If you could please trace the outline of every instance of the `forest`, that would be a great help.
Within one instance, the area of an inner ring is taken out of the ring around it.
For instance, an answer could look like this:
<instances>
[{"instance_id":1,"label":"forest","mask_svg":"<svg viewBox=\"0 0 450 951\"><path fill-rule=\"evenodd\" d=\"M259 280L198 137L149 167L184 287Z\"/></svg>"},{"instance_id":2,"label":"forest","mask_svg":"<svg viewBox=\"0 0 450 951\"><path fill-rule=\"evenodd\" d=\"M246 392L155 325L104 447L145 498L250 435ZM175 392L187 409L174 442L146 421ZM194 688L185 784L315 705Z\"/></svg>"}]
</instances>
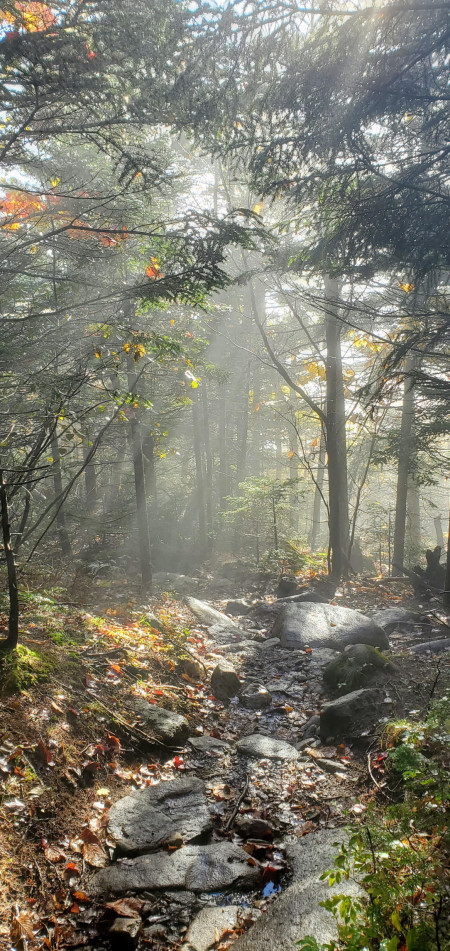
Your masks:
<instances>
[{"instance_id":1,"label":"forest","mask_svg":"<svg viewBox=\"0 0 450 951\"><path fill-rule=\"evenodd\" d=\"M0 424L0 948L11 951L76 948L208 951L444 951L450 949L447 827L450 738L449 344L450 338L450 7L445 0L186 0L2 0L0 8L0 268L1 275Z\"/></svg>"}]
</instances>

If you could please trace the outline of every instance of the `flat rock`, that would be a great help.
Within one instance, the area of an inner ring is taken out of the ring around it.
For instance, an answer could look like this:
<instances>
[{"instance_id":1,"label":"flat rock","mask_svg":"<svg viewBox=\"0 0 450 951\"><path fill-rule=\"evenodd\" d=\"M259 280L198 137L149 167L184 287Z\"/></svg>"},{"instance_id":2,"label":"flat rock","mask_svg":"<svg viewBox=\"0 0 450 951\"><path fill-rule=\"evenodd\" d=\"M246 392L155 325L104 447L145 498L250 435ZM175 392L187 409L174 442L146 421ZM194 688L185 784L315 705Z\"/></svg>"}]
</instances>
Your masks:
<instances>
[{"instance_id":1,"label":"flat rock","mask_svg":"<svg viewBox=\"0 0 450 951\"><path fill-rule=\"evenodd\" d=\"M158 783L135 792L121 799L111 807L109 814L109 831L121 852L127 854L137 854L157 849L180 837L187 843L211 828L211 820L202 780L195 778L187 777Z\"/></svg>"},{"instance_id":2,"label":"flat rock","mask_svg":"<svg viewBox=\"0 0 450 951\"><path fill-rule=\"evenodd\" d=\"M380 610L375 613L372 617L373 622L385 630L387 634L392 633L397 627L402 628L411 626L413 624L419 623L423 620L420 614L401 607L394 607Z\"/></svg>"},{"instance_id":3,"label":"flat rock","mask_svg":"<svg viewBox=\"0 0 450 951\"><path fill-rule=\"evenodd\" d=\"M226 605L225 610L226 615L239 616L246 615L252 606L250 602L243 600L234 599L236 600L229 600Z\"/></svg>"},{"instance_id":4,"label":"flat rock","mask_svg":"<svg viewBox=\"0 0 450 951\"><path fill-rule=\"evenodd\" d=\"M232 886L251 887L259 881L261 873L259 866L249 865L249 856L243 849L225 841L203 846L187 845L172 853L157 853L132 859L126 859L111 865L97 873L90 884L91 894L106 896L131 891L170 889L181 889L193 892L211 892Z\"/></svg>"},{"instance_id":5,"label":"flat rock","mask_svg":"<svg viewBox=\"0 0 450 951\"><path fill-rule=\"evenodd\" d=\"M230 617L214 608L213 606L206 602L193 597L189 597L186 599L189 607L193 614L204 624L209 627L216 626L222 626L225 630L239 627Z\"/></svg>"},{"instance_id":6,"label":"flat rock","mask_svg":"<svg viewBox=\"0 0 450 951\"><path fill-rule=\"evenodd\" d=\"M298 759L298 753L294 747L285 741L274 739L270 737L259 734L253 734L242 738L237 742L236 747L237 751L242 755L258 759L283 760Z\"/></svg>"},{"instance_id":7,"label":"flat rock","mask_svg":"<svg viewBox=\"0 0 450 951\"><path fill-rule=\"evenodd\" d=\"M439 639L426 641L411 648L412 651L419 654L427 652L438 653L445 652L450 650L450 638Z\"/></svg>"},{"instance_id":8,"label":"flat rock","mask_svg":"<svg viewBox=\"0 0 450 951\"><path fill-rule=\"evenodd\" d=\"M190 733L189 723L186 718L179 714L161 707L156 704L151 704L143 699L137 699L134 703L134 708L156 739L165 745L172 747L183 747Z\"/></svg>"},{"instance_id":9,"label":"flat rock","mask_svg":"<svg viewBox=\"0 0 450 951\"><path fill-rule=\"evenodd\" d=\"M161 590L172 591L183 596L199 586L199 580L186 575L168 572L158 572L153 575L152 584Z\"/></svg>"},{"instance_id":10,"label":"flat rock","mask_svg":"<svg viewBox=\"0 0 450 951\"><path fill-rule=\"evenodd\" d=\"M202 736L190 738L188 742L195 750L202 753L219 752L229 748L229 744L222 740L208 735L202 735Z\"/></svg>"},{"instance_id":11,"label":"flat rock","mask_svg":"<svg viewBox=\"0 0 450 951\"><path fill-rule=\"evenodd\" d=\"M326 881L320 882L320 875L332 865L336 852L333 843L344 841L342 830L326 829L309 834L295 842L288 842L287 854L293 869L294 881L277 899L248 931L233 944L233 951L293 951L299 941L309 935L315 937L319 945L337 941L337 928L333 915L318 904L337 893L350 894L360 894L358 886L351 882L342 882L331 890Z\"/></svg>"},{"instance_id":12,"label":"flat rock","mask_svg":"<svg viewBox=\"0 0 450 951\"><path fill-rule=\"evenodd\" d=\"M258 650L265 652L265 651L269 651L274 649L280 645L280 639L277 637L270 637L261 642L258 642L256 646L257 646Z\"/></svg>"},{"instance_id":13,"label":"flat rock","mask_svg":"<svg viewBox=\"0 0 450 951\"><path fill-rule=\"evenodd\" d=\"M320 715L320 735L323 740L329 737L335 738L360 736L364 728L375 721L380 700L380 692L374 688L365 688L353 691L325 704Z\"/></svg>"},{"instance_id":14,"label":"flat rock","mask_svg":"<svg viewBox=\"0 0 450 951\"><path fill-rule=\"evenodd\" d=\"M187 951L206 951L216 945L224 933L236 926L239 914L242 910L238 905L227 905L225 906L207 906L202 909L189 926L185 939L182 946Z\"/></svg>"},{"instance_id":15,"label":"flat rock","mask_svg":"<svg viewBox=\"0 0 450 951\"><path fill-rule=\"evenodd\" d=\"M388 637L385 631L362 613L354 610L328 604L304 603L292 603L283 607L274 624L272 635L280 637L281 646L293 650L303 649L307 647L326 648L342 650L349 644L364 643L383 649L390 647Z\"/></svg>"}]
</instances>

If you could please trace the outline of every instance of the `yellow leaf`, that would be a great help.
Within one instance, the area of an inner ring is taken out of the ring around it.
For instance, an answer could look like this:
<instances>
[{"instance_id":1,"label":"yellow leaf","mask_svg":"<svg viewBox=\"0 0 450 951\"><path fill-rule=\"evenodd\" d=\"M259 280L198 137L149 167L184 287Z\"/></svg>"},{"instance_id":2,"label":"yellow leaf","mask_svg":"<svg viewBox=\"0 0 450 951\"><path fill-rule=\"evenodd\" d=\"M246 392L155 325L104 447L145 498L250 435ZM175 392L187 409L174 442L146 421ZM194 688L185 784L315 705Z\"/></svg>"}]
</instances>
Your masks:
<instances>
[{"instance_id":1,"label":"yellow leaf","mask_svg":"<svg viewBox=\"0 0 450 951\"><path fill-rule=\"evenodd\" d=\"M399 283L399 285L398 285L404 292L409 294L409 293L413 291L415 287L415 285L410 283Z\"/></svg>"},{"instance_id":2,"label":"yellow leaf","mask_svg":"<svg viewBox=\"0 0 450 951\"><path fill-rule=\"evenodd\" d=\"M190 384L191 388L195 389L198 388L199 383L198 382L197 380L192 380Z\"/></svg>"},{"instance_id":3,"label":"yellow leaf","mask_svg":"<svg viewBox=\"0 0 450 951\"><path fill-rule=\"evenodd\" d=\"M56 177L51 179L51 183L50 183L52 187L57 187L57 186L60 182L60 178L58 177Z\"/></svg>"},{"instance_id":4,"label":"yellow leaf","mask_svg":"<svg viewBox=\"0 0 450 951\"><path fill-rule=\"evenodd\" d=\"M253 213L257 215L261 215L262 211L264 210L264 206L263 203L256 203L253 207Z\"/></svg>"},{"instance_id":5,"label":"yellow leaf","mask_svg":"<svg viewBox=\"0 0 450 951\"><path fill-rule=\"evenodd\" d=\"M290 450L288 454L288 458L291 459L295 456L295 452L292 450Z\"/></svg>"}]
</instances>

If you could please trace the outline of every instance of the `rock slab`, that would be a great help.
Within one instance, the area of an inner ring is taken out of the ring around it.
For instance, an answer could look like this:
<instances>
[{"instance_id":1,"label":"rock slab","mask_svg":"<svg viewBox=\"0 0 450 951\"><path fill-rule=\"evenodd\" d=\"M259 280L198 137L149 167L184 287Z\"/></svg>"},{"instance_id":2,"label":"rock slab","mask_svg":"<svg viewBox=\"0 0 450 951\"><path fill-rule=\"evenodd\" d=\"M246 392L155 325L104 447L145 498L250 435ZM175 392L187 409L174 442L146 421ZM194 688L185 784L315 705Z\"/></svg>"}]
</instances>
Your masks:
<instances>
[{"instance_id":1,"label":"rock slab","mask_svg":"<svg viewBox=\"0 0 450 951\"><path fill-rule=\"evenodd\" d=\"M187 951L208 951L211 947L215 947L224 933L236 926L241 908L235 905L227 905L225 906L208 906L202 909L192 922L187 931L185 941L182 946Z\"/></svg>"},{"instance_id":2,"label":"rock slab","mask_svg":"<svg viewBox=\"0 0 450 951\"><path fill-rule=\"evenodd\" d=\"M188 777L161 782L138 791L121 799L109 810L109 832L116 842L120 852L129 855L136 855L155 850L180 839L188 842L211 829L211 819L203 784L200 779Z\"/></svg>"},{"instance_id":3,"label":"rock slab","mask_svg":"<svg viewBox=\"0 0 450 951\"><path fill-rule=\"evenodd\" d=\"M343 841L342 830L330 829L316 832L305 836L299 841L288 844L288 857L293 866L294 882L277 899L248 931L233 944L233 951L293 951L299 941L309 935L314 936L320 946L337 940L337 928L332 914L318 904L335 893L356 894L360 890L351 882L341 883L330 890L327 882L320 882L320 874L332 866L336 851L332 843Z\"/></svg>"},{"instance_id":4,"label":"rock slab","mask_svg":"<svg viewBox=\"0 0 450 951\"><path fill-rule=\"evenodd\" d=\"M293 650L308 648L329 648L342 651L348 644L364 643L382 649L389 648L387 633L373 621L358 611L333 605L312 603L291 603L283 607L274 624L272 635L280 638L281 646Z\"/></svg>"},{"instance_id":5,"label":"rock slab","mask_svg":"<svg viewBox=\"0 0 450 951\"><path fill-rule=\"evenodd\" d=\"M241 739L235 746L239 754L258 759L283 760L298 759L298 752L292 745L284 741L275 739L259 734L252 734Z\"/></svg>"},{"instance_id":6,"label":"rock slab","mask_svg":"<svg viewBox=\"0 0 450 951\"><path fill-rule=\"evenodd\" d=\"M90 888L92 894L105 896L122 893L128 890L137 892L145 890L181 889L193 892L208 892L215 891L235 885L242 887L251 887L259 882L261 872L259 866L249 865L249 856L243 849L228 842L217 842L206 846L188 845L172 853L160 853L145 855L132 859L125 859L102 870L93 877Z\"/></svg>"},{"instance_id":7,"label":"rock slab","mask_svg":"<svg viewBox=\"0 0 450 951\"><path fill-rule=\"evenodd\" d=\"M215 609L212 605L193 597L189 597L186 599L189 607L193 614L204 624L209 627L216 626L222 627L225 629L234 628L238 628L236 622L223 613Z\"/></svg>"},{"instance_id":8,"label":"rock slab","mask_svg":"<svg viewBox=\"0 0 450 951\"><path fill-rule=\"evenodd\" d=\"M158 741L170 747L183 747L190 733L189 723L186 718L181 715L165 709L155 704L151 704L143 699L137 699L134 704L134 708L137 714L141 717L156 739Z\"/></svg>"}]
</instances>

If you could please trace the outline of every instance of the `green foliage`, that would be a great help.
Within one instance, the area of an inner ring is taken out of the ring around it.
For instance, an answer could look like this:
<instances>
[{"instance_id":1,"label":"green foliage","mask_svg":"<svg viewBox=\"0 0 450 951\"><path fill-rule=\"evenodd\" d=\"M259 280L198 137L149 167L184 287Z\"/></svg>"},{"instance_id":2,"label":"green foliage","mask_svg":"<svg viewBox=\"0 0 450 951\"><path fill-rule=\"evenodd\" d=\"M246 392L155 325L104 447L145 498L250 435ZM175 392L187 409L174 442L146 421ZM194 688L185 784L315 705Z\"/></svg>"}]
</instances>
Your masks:
<instances>
[{"instance_id":1,"label":"green foliage","mask_svg":"<svg viewBox=\"0 0 450 951\"><path fill-rule=\"evenodd\" d=\"M444 947L445 911L449 896L442 870L448 838L445 821L450 792L448 773L450 753L449 721L450 699L445 697L434 705L426 721L418 723L403 722L391 725L386 734L388 741L396 743L387 756L388 769L402 776L404 796L402 803L388 807L382 816L372 804L365 819L341 847L331 870L325 872L322 877L332 887L355 877L362 888L362 894L356 897L336 893L320 904L334 915L337 924L338 940L321 946L313 936L301 940L296 947L303 951L441 951Z\"/></svg>"},{"instance_id":2,"label":"green foliage","mask_svg":"<svg viewBox=\"0 0 450 951\"><path fill-rule=\"evenodd\" d=\"M49 678L53 665L51 659L27 648L21 644L16 649L0 660L0 693L6 696L26 690L40 681L44 681Z\"/></svg>"}]
</instances>

